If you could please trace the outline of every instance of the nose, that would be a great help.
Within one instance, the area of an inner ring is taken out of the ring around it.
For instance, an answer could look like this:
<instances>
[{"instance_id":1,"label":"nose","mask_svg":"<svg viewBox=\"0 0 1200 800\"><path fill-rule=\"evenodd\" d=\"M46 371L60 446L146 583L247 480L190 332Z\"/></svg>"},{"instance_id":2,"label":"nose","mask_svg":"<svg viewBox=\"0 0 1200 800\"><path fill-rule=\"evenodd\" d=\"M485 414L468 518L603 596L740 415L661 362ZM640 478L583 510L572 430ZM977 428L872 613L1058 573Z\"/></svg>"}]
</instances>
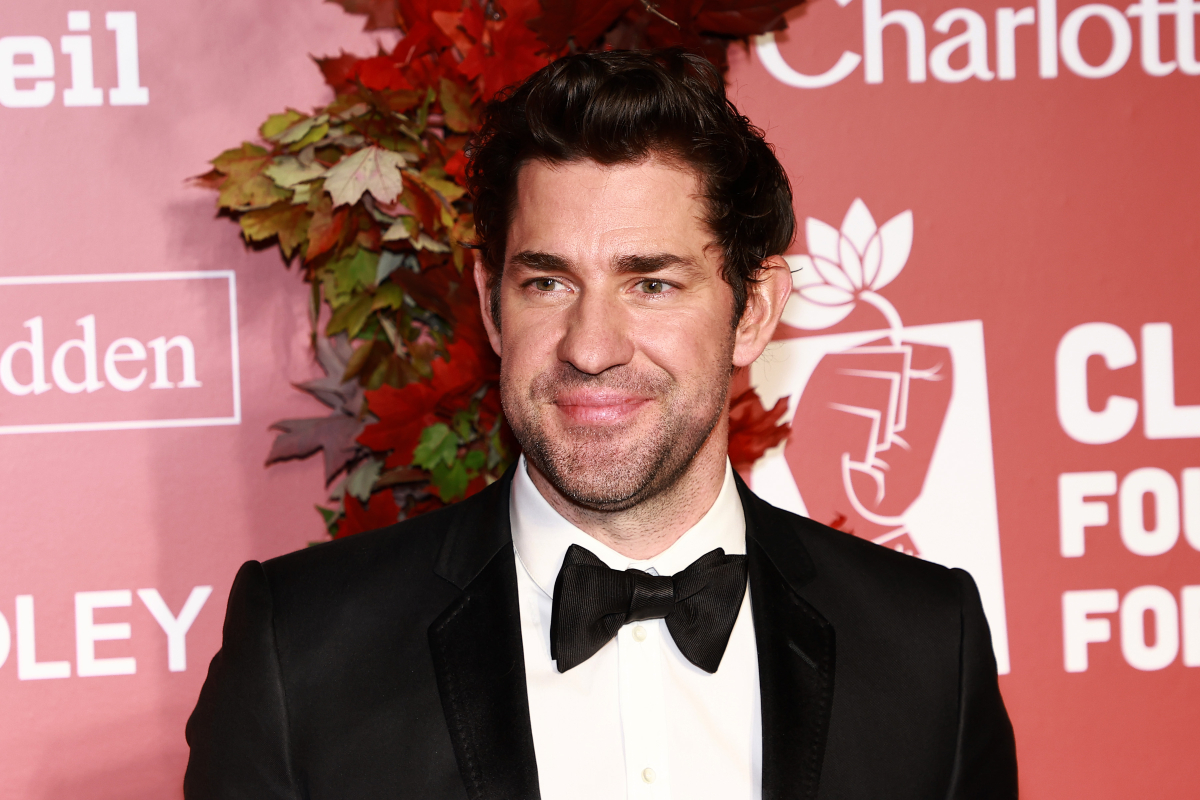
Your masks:
<instances>
[{"instance_id":1,"label":"nose","mask_svg":"<svg viewBox=\"0 0 1200 800\"><path fill-rule=\"evenodd\" d=\"M616 298L597 288L587 288L582 291L568 313L566 330L558 348L558 358L584 373L597 375L613 367L628 364L633 357L634 349L626 312Z\"/></svg>"}]
</instances>

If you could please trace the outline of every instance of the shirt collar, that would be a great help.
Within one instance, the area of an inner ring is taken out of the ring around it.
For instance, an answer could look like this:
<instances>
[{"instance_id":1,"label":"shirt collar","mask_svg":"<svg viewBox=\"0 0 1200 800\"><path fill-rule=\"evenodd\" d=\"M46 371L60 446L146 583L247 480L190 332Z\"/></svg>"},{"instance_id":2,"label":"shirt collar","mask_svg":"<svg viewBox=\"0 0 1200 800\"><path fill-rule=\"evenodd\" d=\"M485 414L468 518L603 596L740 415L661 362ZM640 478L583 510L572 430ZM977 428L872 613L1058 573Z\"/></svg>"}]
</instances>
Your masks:
<instances>
[{"instance_id":1,"label":"shirt collar","mask_svg":"<svg viewBox=\"0 0 1200 800\"><path fill-rule=\"evenodd\" d=\"M555 582L568 548L574 543L590 551L614 570L633 568L669 576L686 568L698 558L720 546L728 556L745 554L745 518L731 466L727 460L724 482L717 498L706 514L665 551L650 559L638 562L622 555L576 527L559 514L541 494L528 475L526 461L522 454L513 480L510 516L514 546L518 557L530 576L546 595L552 596Z\"/></svg>"}]
</instances>

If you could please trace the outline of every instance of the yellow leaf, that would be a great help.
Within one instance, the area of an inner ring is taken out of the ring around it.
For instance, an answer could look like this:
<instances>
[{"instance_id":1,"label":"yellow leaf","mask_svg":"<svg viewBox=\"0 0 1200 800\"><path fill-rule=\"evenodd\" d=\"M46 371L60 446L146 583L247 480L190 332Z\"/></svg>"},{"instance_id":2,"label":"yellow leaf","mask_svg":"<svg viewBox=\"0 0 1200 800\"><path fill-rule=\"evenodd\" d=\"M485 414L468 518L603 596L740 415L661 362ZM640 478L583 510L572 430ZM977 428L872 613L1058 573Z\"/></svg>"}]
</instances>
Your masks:
<instances>
[{"instance_id":1,"label":"yellow leaf","mask_svg":"<svg viewBox=\"0 0 1200 800\"><path fill-rule=\"evenodd\" d=\"M461 198L466 193L465 189L452 181L433 173L430 169L421 173L421 179L424 184L436 191L448 202L453 202Z\"/></svg>"},{"instance_id":2,"label":"yellow leaf","mask_svg":"<svg viewBox=\"0 0 1200 800\"><path fill-rule=\"evenodd\" d=\"M449 246L432 238L428 234L421 232L414 243L417 250L424 249L436 253L445 253L450 252Z\"/></svg>"},{"instance_id":3,"label":"yellow leaf","mask_svg":"<svg viewBox=\"0 0 1200 800\"><path fill-rule=\"evenodd\" d=\"M306 165L297 158L285 155L275 159L273 163L264 170L264 174L272 179L279 186L283 188L293 188L302 183L321 177L326 172L325 167L317 161L313 161Z\"/></svg>"},{"instance_id":4,"label":"yellow leaf","mask_svg":"<svg viewBox=\"0 0 1200 800\"><path fill-rule=\"evenodd\" d=\"M277 236L285 258L290 258L297 248L306 239L308 224L308 214L306 208L285 202L281 202L264 209L253 210L241 216L239 222L247 239L251 241L264 241Z\"/></svg>"},{"instance_id":5,"label":"yellow leaf","mask_svg":"<svg viewBox=\"0 0 1200 800\"><path fill-rule=\"evenodd\" d=\"M264 139L272 140L288 128L298 121L304 119L306 115L289 107L282 113L270 115L260 128L260 133Z\"/></svg>"},{"instance_id":6,"label":"yellow leaf","mask_svg":"<svg viewBox=\"0 0 1200 800\"><path fill-rule=\"evenodd\" d=\"M328 114L323 114L302 119L289 127L278 135L278 141L282 144L293 144L307 137L314 128L324 125L328 122Z\"/></svg>"},{"instance_id":7,"label":"yellow leaf","mask_svg":"<svg viewBox=\"0 0 1200 800\"><path fill-rule=\"evenodd\" d=\"M399 309L402 304L404 295L402 289L394 283L390 282L385 282L375 293L372 308L376 310L383 308Z\"/></svg>"},{"instance_id":8,"label":"yellow leaf","mask_svg":"<svg viewBox=\"0 0 1200 800\"><path fill-rule=\"evenodd\" d=\"M404 188L401 170L406 161L401 154L374 146L369 146L344 158L327 171L324 185L334 202L335 207L357 202L364 192L370 192L376 201L386 204L393 202Z\"/></svg>"},{"instance_id":9,"label":"yellow leaf","mask_svg":"<svg viewBox=\"0 0 1200 800\"><path fill-rule=\"evenodd\" d=\"M418 224L414 218L410 216L406 216L398 219L393 223L383 235L383 241L395 241L407 239L411 239L417 228Z\"/></svg>"}]
</instances>

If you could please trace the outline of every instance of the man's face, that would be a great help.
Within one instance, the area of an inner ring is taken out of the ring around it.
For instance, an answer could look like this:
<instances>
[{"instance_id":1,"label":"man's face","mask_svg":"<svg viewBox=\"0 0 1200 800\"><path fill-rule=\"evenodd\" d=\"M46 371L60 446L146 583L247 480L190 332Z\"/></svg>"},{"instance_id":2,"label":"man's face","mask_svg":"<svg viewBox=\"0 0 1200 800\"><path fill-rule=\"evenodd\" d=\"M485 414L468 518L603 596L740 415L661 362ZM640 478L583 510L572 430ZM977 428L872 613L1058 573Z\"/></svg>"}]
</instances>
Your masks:
<instances>
[{"instance_id":1,"label":"man's face","mask_svg":"<svg viewBox=\"0 0 1200 800\"><path fill-rule=\"evenodd\" d=\"M490 332L502 360L501 388L504 410L529 460L563 496L580 505L605 512L627 509L675 484L722 418L734 359L733 299L731 287L720 276L720 253L702 219L704 209L695 175L668 162L652 159L639 164L607 167L588 160L559 166L533 161L519 173L516 211L508 234L500 301L502 326Z\"/></svg>"}]
</instances>

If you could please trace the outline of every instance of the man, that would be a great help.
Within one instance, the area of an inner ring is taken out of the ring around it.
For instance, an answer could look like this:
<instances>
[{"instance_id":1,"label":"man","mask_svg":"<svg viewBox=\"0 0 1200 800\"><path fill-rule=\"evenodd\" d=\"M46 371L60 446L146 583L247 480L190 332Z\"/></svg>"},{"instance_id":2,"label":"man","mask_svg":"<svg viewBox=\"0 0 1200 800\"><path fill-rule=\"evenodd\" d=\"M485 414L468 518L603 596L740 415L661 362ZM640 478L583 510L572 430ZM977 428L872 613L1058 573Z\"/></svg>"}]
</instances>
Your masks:
<instances>
[{"instance_id":1,"label":"man","mask_svg":"<svg viewBox=\"0 0 1200 800\"><path fill-rule=\"evenodd\" d=\"M863 798L1005 798L1017 796L1013 734L999 693L988 628L971 576L898 554L771 507L753 495L729 467L727 394L733 372L754 362L771 338L792 285L782 254L791 243L794 221L787 177L760 133L727 102L720 76L704 61L681 52L574 55L549 66L489 108L470 171L479 245L475 274L491 344L501 356L503 407L525 455L503 479L459 505L385 529L241 568L230 598L224 639L187 730L192 752L184 788L189 800L208 798Z\"/></svg>"}]
</instances>

